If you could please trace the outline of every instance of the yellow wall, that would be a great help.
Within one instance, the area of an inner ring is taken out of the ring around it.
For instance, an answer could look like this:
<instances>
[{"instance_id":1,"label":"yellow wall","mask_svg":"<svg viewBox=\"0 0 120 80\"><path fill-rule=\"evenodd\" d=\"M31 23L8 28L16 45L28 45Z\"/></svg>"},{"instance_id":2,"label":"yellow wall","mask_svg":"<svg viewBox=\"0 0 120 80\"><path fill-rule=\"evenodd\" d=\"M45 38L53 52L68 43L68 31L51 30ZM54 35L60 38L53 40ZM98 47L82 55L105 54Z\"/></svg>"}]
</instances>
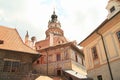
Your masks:
<instances>
[{"instance_id":1,"label":"yellow wall","mask_svg":"<svg viewBox=\"0 0 120 80\"><path fill-rule=\"evenodd\" d=\"M92 34L85 40L81 43L80 44L83 48L84 53L85 57L85 61L88 74L89 77L91 77L96 80L98 75L102 75L103 79L104 80L110 80L110 74L107 63L104 49L102 40L100 36L101 35L98 35L94 30L94 33ZM120 31L120 13L117 14L117 15L108 21L104 24L102 24L98 30L98 32L102 34L103 35L104 43L105 41L105 46L108 56L112 72L114 80L119 80L120 78L119 73L120 75L120 67L119 69L120 63L119 65L120 59L120 42L119 42L117 37L116 32ZM98 55L98 60L93 60L93 57L91 49L94 46L96 46ZM95 65L96 64L98 65Z\"/></svg>"},{"instance_id":2,"label":"yellow wall","mask_svg":"<svg viewBox=\"0 0 120 80\"><path fill-rule=\"evenodd\" d=\"M113 27L107 31L103 34L106 48L107 50L108 55L111 61L116 59L120 58L120 43L118 41L116 34L117 31L120 30L120 23L117 24ZM104 50L102 41L100 37L99 37L93 41L86 46L85 45L84 50L85 56L86 66L88 70L94 67L93 60L92 56L91 49L93 46L96 46L100 62L101 65L105 63L106 62L106 58Z\"/></svg>"}]
</instances>

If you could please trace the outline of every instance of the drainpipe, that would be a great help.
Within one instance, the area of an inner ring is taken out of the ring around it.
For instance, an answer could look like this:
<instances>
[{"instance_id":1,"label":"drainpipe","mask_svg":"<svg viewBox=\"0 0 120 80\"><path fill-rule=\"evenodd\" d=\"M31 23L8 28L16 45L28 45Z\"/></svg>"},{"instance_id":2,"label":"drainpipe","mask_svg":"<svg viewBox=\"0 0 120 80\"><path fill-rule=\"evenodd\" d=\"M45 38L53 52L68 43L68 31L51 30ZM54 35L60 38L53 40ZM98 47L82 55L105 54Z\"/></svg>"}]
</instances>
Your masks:
<instances>
[{"instance_id":1,"label":"drainpipe","mask_svg":"<svg viewBox=\"0 0 120 80\"><path fill-rule=\"evenodd\" d=\"M46 67L47 77L48 75L48 54L47 49L45 49L47 56L47 69Z\"/></svg>"},{"instance_id":2,"label":"drainpipe","mask_svg":"<svg viewBox=\"0 0 120 80\"><path fill-rule=\"evenodd\" d=\"M106 58L107 60L108 68L110 73L111 79L112 80L113 80L113 77L110 64L107 52L105 45L104 38L103 40L103 35L101 34L97 31L95 32L101 37L104 49Z\"/></svg>"}]
</instances>

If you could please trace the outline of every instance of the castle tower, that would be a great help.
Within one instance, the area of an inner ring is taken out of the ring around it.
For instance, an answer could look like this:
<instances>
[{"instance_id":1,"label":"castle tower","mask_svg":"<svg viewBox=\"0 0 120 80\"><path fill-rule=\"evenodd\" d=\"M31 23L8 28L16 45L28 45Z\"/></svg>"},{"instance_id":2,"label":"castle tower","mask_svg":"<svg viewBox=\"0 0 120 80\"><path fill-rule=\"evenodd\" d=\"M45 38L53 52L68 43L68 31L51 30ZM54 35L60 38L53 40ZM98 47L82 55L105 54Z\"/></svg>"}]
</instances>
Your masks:
<instances>
[{"instance_id":1,"label":"castle tower","mask_svg":"<svg viewBox=\"0 0 120 80\"><path fill-rule=\"evenodd\" d=\"M25 44L30 47L34 49L35 49L35 47L36 37L35 36L31 37L31 40L29 40L29 37L28 30L25 36Z\"/></svg>"},{"instance_id":2,"label":"castle tower","mask_svg":"<svg viewBox=\"0 0 120 80\"><path fill-rule=\"evenodd\" d=\"M57 19L57 15L56 15L54 10L52 16L51 14L51 19L48 23L48 30L46 32L46 38L50 37L50 34L53 34L55 36L64 36L63 29L62 31L60 23Z\"/></svg>"},{"instance_id":3,"label":"castle tower","mask_svg":"<svg viewBox=\"0 0 120 80\"><path fill-rule=\"evenodd\" d=\"M52 16L51 14L51 19L48 23L48 28L45 33L46 33L46 38L43 40L39 41L35 43L36 50L41 53L42 57L41 57L35 62L34 63L35 68L36 66L37 71L41 72L41 74L52 75L60 75L58 76L62 75L62 71L66 69L66 70L69 69L70 71L70 69L74 72L82 70L78 68L75 68L79 65L81 59L82 61L83 59L82 53L79 49L74 43L75 42L72 42L68 41L64 35L64 31L61 28L60 22L59 22L57 18L59 17L55 14L55 12L54 10ZM72 65L72 60L76 60L76 62L78 65L75 65L73 68ZM85 69L83 72L84 73L85 73L84 75L86 75Z\"/></svg>"},{"instance_id":4,"label":"castle tower","mask_svg":"<svg viewBox=\"0 0 120 80\"><path fill-rule=\"evenodd\" d=\"M58 17L55 12L54 10L53 13L51 16L51 20L49 20L48 24L48 28L45 33L46 33L46 40L50 39L49 40L49 45L47 46L53 46L67 42L68 42L64 36L64 33L62 29L61 30L61 25L57 18L58 18Z\"/></svg>"},{"instance_id":5,"label":"castle tower","mask_svg":"<svg viewBox=\"0 0 120 80\"><path fill-rule=\"evenodd\" d=\"M29 37L28 30L25 36L25 44L27 44L29 40Z\"/></svg>"},{"instance_id":6,"label":"castle tower","mask_svg":"<svg viewBox=\"0 0 120 80\"><path fill-rule=\"evenodd\" d=\"M120 0L109 0L108 4L107 4L106 8L108 11L108 17L107 15L108 19L109 19L113 17L116 13L120 11Z\"/></svg>"}]
</instances>

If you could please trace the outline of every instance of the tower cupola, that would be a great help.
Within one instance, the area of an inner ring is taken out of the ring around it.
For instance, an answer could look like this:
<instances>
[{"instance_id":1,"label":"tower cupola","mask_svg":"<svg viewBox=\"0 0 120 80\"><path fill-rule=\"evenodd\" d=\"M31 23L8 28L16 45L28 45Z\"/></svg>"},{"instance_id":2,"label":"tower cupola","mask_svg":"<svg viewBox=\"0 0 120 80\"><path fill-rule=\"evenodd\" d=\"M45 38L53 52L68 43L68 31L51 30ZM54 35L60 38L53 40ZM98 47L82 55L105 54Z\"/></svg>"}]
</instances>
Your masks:
<instances>
[{"instance_id":1,"label":"tower cupola","mask_svg":"<svg viewBox=\"0 0 120 80\"><path fill-rule=\"evenodd\" d=\"M52 15L51 16L52 20L50 21L55 22L57 21L57 14L56 16L55 11L54 10Z\"/></svg>"},{"instance_id":2,"label":"tower cupola","mask_svg":"<svg viewBox=\"0 0 120 80\"><path fill-rule=\"evenodd\" d=\"M25 43L27 43L29 39L29 35L27 30L25 37Z\"/></svg>"},{"instance_id":3,"label":"tower cupola","mask_svg":"<svg viewBox=\"0 0 120 80\"><path fill-rule=\"evenodd\" d=\"M62 28L61 30L61 25L59 21L57 20L58 16L54 13L56 12L54 10L52 16L51 14L51 19L48 23L48 29L46 31L46 38L50 37L50 34L53 34L53 36L63 36L64 34Z\"/></svg>"}]
</instances>

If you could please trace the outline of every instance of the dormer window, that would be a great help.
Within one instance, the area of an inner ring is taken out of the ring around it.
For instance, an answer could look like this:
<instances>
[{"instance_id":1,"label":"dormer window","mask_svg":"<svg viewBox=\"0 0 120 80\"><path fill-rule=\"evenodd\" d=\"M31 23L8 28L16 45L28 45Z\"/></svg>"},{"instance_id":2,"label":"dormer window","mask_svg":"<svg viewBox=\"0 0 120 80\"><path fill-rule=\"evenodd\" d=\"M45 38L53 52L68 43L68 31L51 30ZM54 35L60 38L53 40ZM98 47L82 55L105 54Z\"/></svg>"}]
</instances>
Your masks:
<instances>
[{"instance_id":1,"label":"dormer window","mask_svg":"<svg viewBox=\"0 0 120 80\"><path fill-rule=\"evenodd\" d=\"M115 11L115 7L113 6L114 7L110 8L110 11L111 13Z\"/></svg>"}]
</instances>

